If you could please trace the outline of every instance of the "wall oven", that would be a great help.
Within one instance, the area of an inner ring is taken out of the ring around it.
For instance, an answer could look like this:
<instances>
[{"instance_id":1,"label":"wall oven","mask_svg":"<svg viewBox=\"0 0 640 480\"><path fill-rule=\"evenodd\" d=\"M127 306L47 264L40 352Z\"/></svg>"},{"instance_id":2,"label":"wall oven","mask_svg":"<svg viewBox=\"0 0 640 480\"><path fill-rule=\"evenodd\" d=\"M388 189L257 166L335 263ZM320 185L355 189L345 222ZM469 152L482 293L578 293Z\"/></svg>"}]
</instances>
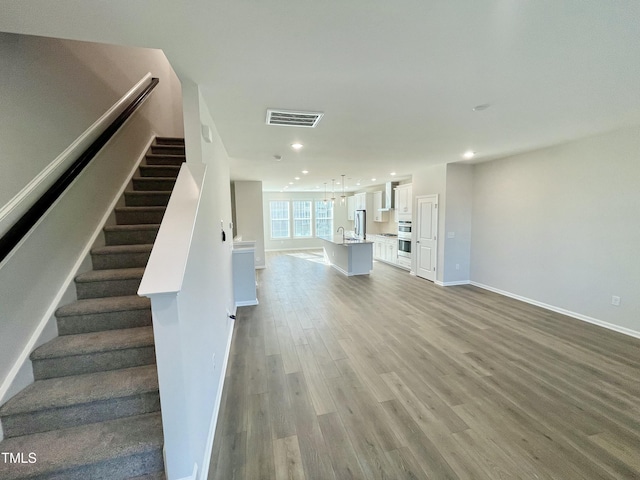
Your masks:
<instances>
[{"instance_id":1,"label":"wall oven","mask_svg":"<svg viewBox=\"0 0 640 480\"><path fill-rule=\"evenodd\" d=\"M411 221L399 221L398 226L398 256L411 258Z\"/></svg>"}]
</instances>

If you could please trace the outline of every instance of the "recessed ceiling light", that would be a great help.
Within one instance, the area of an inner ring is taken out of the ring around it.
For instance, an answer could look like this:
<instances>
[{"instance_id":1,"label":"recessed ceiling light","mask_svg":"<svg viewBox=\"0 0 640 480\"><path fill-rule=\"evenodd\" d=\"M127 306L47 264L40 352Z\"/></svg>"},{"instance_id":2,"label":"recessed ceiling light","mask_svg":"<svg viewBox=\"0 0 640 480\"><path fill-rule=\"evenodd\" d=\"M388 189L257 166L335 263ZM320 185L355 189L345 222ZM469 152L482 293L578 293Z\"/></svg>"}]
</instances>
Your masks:
<instances>
[{"instance_id":1,"label":"recessed ceiling light","mask_svg":"<svg viewBox=\"0 0 640 480\"><path fill-rule=\"evenodd\" d=\"M372 178L371 181L376 181L376 178Z\"/></svg>"},{"instance_id":2,"label":"recessed ceiling light","mask_svg":"<svg viewBox=\"0 0 640 480\"><path fill-rule=\"evenodd\" d=\"M289 185L293 185L295 183L293 182L289 182Z\"/></svg>"},{"instance_id":3,"label":"recessed ceiling light","mask_svg":"<svg viewBox=\"0 0 640 480\"><path fill-rule=\"evenodd\" d=\"M356 186L360 186L360 182L358 182L357 181Z\"/></svg>"},{"instance_id":4,"label":"recessed ceiling light","mask_svg":"<svg viewBox=\"0 0 640 480\"><path fill-rule=\"evenodd\" d=\"M336 185L340 185L340 182L338 181L337 180Z\"/></svg>"},{"instance_id":5,"label":"recessed ceiling light","mask_svg":"<svg viewBox=\"0 0 640 480\"><path fill-rule=\"evenodd\" d=\"M475 156L475 152L468 150L463 155L464 158L466 159L470 159L474 157Z\"/></svg>"},{"instance_id":6,"label":"recessed ceiling light","mask_svg":"<svg viewBox=\"0 0 640 480\"><path fill-rule=\"evenodd\" d=\"M391 172L390 174L391 176L395 176L396 174L396 172Z\"/></svg>"},{"instance_id":7,"label":"recessed ceiling light","mask_svg":"<svg viewBox=\"0 0 640 480\"><path fill-rule=\"evenodd\" d=\"M310 172L307 170L303 170L302 173L306 175L307 174Z\"/></svg>"},{"instance_id":8,"label":"recessed ceiling light","mask_svg":"<svg viewBox=\"0 0 640 480\"><path fill-rule=\"evenodd\" d=\"M295 150L299 150L304 147L303 146L301 143L294 143L290 146Z\"/></svg>"},{"instance_id":9,"label":"recessed ceiling light","mask_svg":"<svg viewBox=\"0 0 640 480\"><path fill-rule=\"evenodd\" d=\"M295 180L300 180L300 177L294 177Z\"/></svg>"}]
</instances>

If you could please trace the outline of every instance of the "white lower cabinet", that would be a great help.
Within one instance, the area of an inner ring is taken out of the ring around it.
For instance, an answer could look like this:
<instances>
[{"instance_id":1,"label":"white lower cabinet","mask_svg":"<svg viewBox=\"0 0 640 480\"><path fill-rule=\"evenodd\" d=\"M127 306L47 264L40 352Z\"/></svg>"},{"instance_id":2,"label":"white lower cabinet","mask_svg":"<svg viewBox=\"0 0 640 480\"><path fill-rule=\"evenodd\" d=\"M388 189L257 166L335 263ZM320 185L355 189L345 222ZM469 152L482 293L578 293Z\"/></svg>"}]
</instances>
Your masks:
<instances>
[{"instance_id":1,"label":"white lower cabinet","mask_svg":"<svg viewBox=\"0 0 640 480\"><path fill-rule=\"evenodd\" d=\"M374 259L398 266L399 256L398 258L397 237L389 237L381 235L373 235L374 249Z\"/></svg>"}]
</instances>

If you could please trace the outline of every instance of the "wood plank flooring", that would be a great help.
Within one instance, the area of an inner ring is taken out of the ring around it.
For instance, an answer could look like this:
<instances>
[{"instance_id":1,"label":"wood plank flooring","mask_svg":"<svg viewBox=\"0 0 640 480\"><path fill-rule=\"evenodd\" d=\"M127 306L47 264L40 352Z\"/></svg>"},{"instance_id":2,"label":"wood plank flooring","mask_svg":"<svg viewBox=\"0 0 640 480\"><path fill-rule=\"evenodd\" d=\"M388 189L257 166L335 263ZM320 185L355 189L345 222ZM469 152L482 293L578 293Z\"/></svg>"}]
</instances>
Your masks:
<instances>
[{"instance_id":1,"label":"wood plank flooring","mask_svg":"<svg viewBox=\"0 0 640 480\"><path fill-rule=\"evenodd\" d=\"M309 480L378 479L640 479L640 341L471 286L443 288L382 263L375 263L374 275L347 278L331 268L298 255L269 254L267 269L258 272L260 305L238 310L210 470L209 479L305 479Z\"/></svg>"}]
</instances>

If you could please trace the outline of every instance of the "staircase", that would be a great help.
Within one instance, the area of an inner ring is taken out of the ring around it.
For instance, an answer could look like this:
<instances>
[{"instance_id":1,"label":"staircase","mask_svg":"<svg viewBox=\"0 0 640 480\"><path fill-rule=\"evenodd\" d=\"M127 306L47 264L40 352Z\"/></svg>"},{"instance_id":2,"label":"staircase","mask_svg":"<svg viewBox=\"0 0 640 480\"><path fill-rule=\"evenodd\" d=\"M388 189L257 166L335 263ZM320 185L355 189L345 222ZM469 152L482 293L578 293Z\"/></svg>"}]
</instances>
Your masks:
<instances>
[{"instance_id":1,"label":"staircase","mask_svg":"<svg viewBox=\"0 0 640 480\"><path fill-rule=\"evenodd\" d=\"M32 478L70 480L135 478L141 480L164 479L163 439L150 304L149 300L136 295L148 259L181 164L185 159L184 140L172 138L156 138L132 182L133 190L124 193L124 206L115 209L116 225L104 226L105 246L91 250L93 270L79 275L75 279L78 300L57 310L56 315L60 336L36 349L31 355L35 382L0 407L0 421L5 439L0 444L0 451L19 455L0 457L0 478L7 480Z\"/></svg>"}]
</instances>

